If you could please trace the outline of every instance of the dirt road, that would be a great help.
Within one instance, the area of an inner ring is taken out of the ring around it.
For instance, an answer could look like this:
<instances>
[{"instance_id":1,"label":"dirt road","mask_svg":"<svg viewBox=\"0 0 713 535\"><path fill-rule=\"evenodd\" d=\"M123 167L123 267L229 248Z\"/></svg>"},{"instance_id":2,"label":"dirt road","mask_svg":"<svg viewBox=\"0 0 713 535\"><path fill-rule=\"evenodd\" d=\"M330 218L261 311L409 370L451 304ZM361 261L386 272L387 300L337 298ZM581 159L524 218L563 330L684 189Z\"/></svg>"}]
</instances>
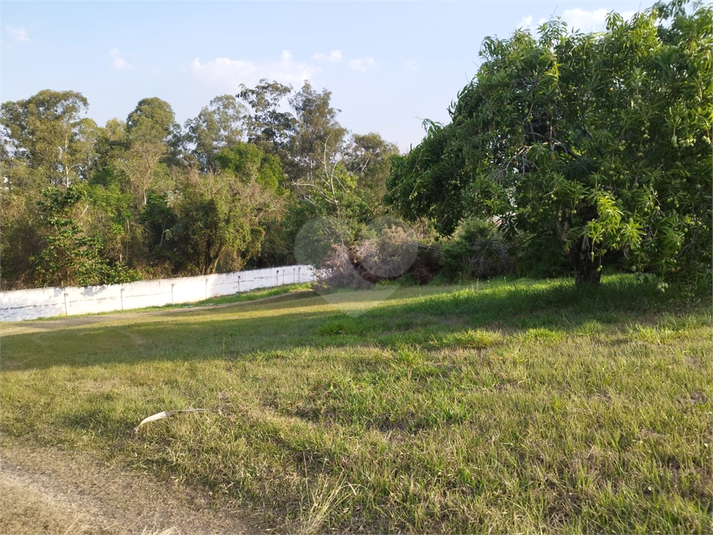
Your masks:
<instances>
[{"instance_id":1,"label":"dirt road","mask_svg":"<svg viewBox=\"0 0 713 535\"><path fill-rule=\"evenodd\" d=\"M210 496L178 485L161 483L146 475L126 471L120 467L102 462L87 454L68 452L53 448L42 448L4 436L0 442L0 531L2 535L58 534L62 535L107 534L179 535L198 534L234 534L262 532L239 510L219 510L211 506Z\"/></svg>"}]
</instances>

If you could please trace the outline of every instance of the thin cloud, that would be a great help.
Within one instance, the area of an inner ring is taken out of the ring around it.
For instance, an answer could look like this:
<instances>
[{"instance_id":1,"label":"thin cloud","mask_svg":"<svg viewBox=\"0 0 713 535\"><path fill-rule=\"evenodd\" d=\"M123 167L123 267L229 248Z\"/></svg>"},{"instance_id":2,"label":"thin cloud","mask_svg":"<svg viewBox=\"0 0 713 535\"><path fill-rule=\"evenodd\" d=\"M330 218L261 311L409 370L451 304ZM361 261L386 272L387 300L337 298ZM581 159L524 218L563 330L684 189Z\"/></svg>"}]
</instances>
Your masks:
<instances>
[{"instance_id":1,"label":"thin cloud","mask_svg":"<svg viewBox=\"0 0 713 535\"><path fill-rule=\"evenodd\" d=\"M109 51L109 57L111 61L111 68L118 71L127 70L133 67L121 54L119 48L114 48Z\"/></svg>"},{"instance_id":2,"label":"thin cloud","mask_svg":"<svg viewBox=\"0 0 713 535\"><path fill-rule=\"evenodd\" d=\"M300 84L305 80L309 80L315 73L319 72L320 68L310 64L295 62L290 51L285 49L282 53L279 61L259 63L248 60L239 60L227 58L217 58L203 63L198 57L191 63L191 71L200 79L214 86L218 86L227 91L238 91L241 84L249 86L256 84L263 78L289 84Z\"/></svg>"},{"instance_id":3,"label":"thin cloud","mask_svg":"<svg viewBox=\"0 0 713 535\"><path fill-rule=\"evenodd\" d=\"M567 25L568 29L585 33L596 32L600 32L606 30L606 19L608 14L611 10L605 8L589 11L578 8L565 10L560 17ZM522 17L517 27L528 30L535 35L539 28L543 23L547 22L547 18L540 18L535 24L532 16ZM636 12L634 11L620 13L625 20L629 20Z\"/></svg>"},{"instance_id":4,"label":"thin cloud","mask_svg":"<svg viewBox=\"0 0 713 535\"><path fill-rule=\"evenodd\" d=\"M313 59L320 62L339 63L342 61L343 56L341 50L333 50L328 54L320 52L314 54Z\"/></svg>"},{"instance_id":5,"label":"thin cloud","mask_svg":"<svg viewBox=\"0 0 713 535\"><path fill-rule=\"evenodd\" d=\"M407 70L414 72L418 71L418 64L416 60L414 59L409 59L405 64Z\"/></svg>"},{"instance_id":6,"label":"thin cloud","mask_svg":"<svg viewBox=\"0 0 713 535\"><path fill-rule=\"evenodd\" d=\"M567 24L569 29L580 31L586 33L604 31L606 28L606 17L611 10L603 8L592 11L583 10L578 8L563 11L562 18ZM635 13L633 10L628 12L620 13L625 20L630 19Z\"/></svg>"},{"instance_id":7,"label":"thin cloud","mask_svg":"<svg viewBox=\"0 0 713 535\"><path fill-rule=\"evenodd\" d=\"M517 27L525 30L529 30L533 34L537 33L539 26L548 20L544 18L540 18L536 25L533 22L533 16L528 16L521 19L517 26Z\"/></svg>"},{"instance_id":8,"label":"thin cloud","mask_svg":"<svg viewBox=\"0 0 713 535\"><path fill-rule=\"evenodd\" d=\"M12 38L19 42L30 42L29 35L25 29L21 27L17 28L6 24L5 28Z\"/></svg>"},{"instance_id":9,"label":"thin cloud","mask_svg":"<svg viewBox=\"0 0 713 535\"><path fill-rule=\"evenodd\" d=\"M584 32L600 31L604 29L606 24L606 18L608 11L603 8L592 11L588 11L577 8L563 11L562 19L567 23L568 28Z\"/></svg>"},{"instance_id":10,"label":"thin cloud","mask_svg":"<svg viewBox=\"0 0 713 535\"><path fill-rule=\"evenodd\" d=\"M376 65L376 61L370 57L363 57L365 58L360 58L349 60L348 64L350 69L354 71L361 72L365 72Z\"/></svg>"}]
</instances>

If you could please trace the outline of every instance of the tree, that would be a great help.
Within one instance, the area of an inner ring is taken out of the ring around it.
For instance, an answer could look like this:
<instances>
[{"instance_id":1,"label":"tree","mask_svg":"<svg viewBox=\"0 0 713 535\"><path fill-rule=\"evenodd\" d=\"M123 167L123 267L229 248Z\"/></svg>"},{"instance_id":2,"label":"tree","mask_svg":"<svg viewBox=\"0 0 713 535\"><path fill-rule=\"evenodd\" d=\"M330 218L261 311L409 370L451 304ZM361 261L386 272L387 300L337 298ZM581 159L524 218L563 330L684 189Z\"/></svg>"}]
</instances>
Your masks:
<instances>
[{"instance_id":1,"label":"tree","mask_svg":"<svg viewBox=\"0 0 713 535\"><path fill-rule=\"evenodd\" d=\"M38 282L43 285L64 286L74 284L83 286L97 284L117 283L135 280L136 276L121 263L111 265L103 258L101 242L98 237L86 232L84 228L88 206L86 190L83 185L71 185L66 188L51 187L44 190L39 205L43 230L44 247L40 254L30 259L33 265Z\"/></svg>"},{"instance_id":2,"label":"tree","mask_svg":"<svg viewBox=\"0 0 713 535\"><path fill-rule=\"evenodd\" d=\"M344 152L343 158L345 169L357 177L357 188L359 195L368 205L372 211L372 219L380 215L379 210L383 210L382 200L387 191L386 184L390 170L390 161L391 157L399 154L398 148L393 144L386 141L377 133L371 133L364 135L353 134Z\"/></svg>"},{"instance_id":3,"label":"tree","mask_svg":"<svg viewBox=\"0 0 713 535\"><path fill-rule=\"evenodd\" d=\"M144 142L146 143L165 142L175 126L175 116L170 104L156 97L142 99L128 116L126 121L127 133L133 142Z\"/></svg>"},{"instance_id":4,"label":"tree","mask_svg":"<svg viewBox=\"0 0 713 535\"><path fill-rule=\"evenodd\" d=\"M89 201L89 223L86 229L101 240L103 259L113 264L122 263L128 264L130 260L142 260L132 255L131 236L134 203L131 193L123 189L121 177L114 167L110 165L103 168L92 177L87 186L87 197ZM133 252L141 249L140 243L134 243Z\"/></svg>"},{"instance_id":5,"label":"tree","mask_svg":"<svg viewBox=\"0 0 713 535\"><path fill-rule=\"evenodd\" d=\"M39 255L43 248L41 218L37 202L41 197L41 190L53 185L66 188L84 181L95 167L94 143L96 136L96 126L92 120L83 116L88 106L87 99L77 92L43 90L25 100L4 103L0 109L0 172L3 190L0 202L0 217L2 221L0 240L3 288L26 284L31 280L32 268L30 258Z\"/></svg>"},{"instance_id":6,"label":"tree","mask_svg":"<svg viewBox=\"0 0 713 535\"><path fill-rule=\"evenodd\" d=\"M96 160L96 172L102 173L107 167L115 167L116 162L122 157L129 147L129 142L126 122L115 118L108 120L104 128L98 128L95 144Z\"/></svg>"},{"instance_id":7,"label":"tree","mask_svg":"<svg viewBox=\"0 0 713 535\"><path fill-rule=\"evenodd\" d=\"M85 179L92 164L96 124L90 119L80 117L88 108L88 100L78 92L43 90L26 100L4 103L0 109L0 125L2 125L3 165L11 170L7 175L10 187L22 187L33 183L42 188L52 184L67 187L78 179Z\"/></svg>"},{"instance_id":8,"label":"tree","mask_svg":"<svg viewBox=\"0 0 713 535\"><path fill-rule=\"evenodd\" d=\"M222 149L232 147L242 140L244 135L247 108L232 95L223 95L213 99L208 106L202 108L198 116L186 122L184 139L188 146L189 153L198 165L201 171L217 171L215 164L215 157Z\"/></svg>"},{"instance_id":9,"label":"tree","mask_svg":"<svg viewBox=\"0 0 713 535\"><path fill-rule=\"evenodd\" d=\"M158 259L169 261L179 273L204 274L242 269L248 261L258 255L264 238L266 225L281 213L281 199L270 189L258 183L256 176L237 176L229 172L198 174L194 168L182 171L176 195L152 195L143 212L142 221L149 234L151 247Z\"/></svg>"},{"instance_id":10,"label":"tree","mask_svg":"<svg viewBox=\"0 0 713 535\"><path fill-rule=\"evenodd\" d=\"M247 106L250 111L247 118L247 141L261 147L265 152L275 154L283 158L285 153L290 136L294 128L295 119L290 112L280 111L281 102L292 92L291 86L281 84L275 81L269 82L262 78L255 88L247 88L243 83L237 96Z\"/></svg>"},{"instance_id":11,"label":"tree","mask_svg":"<svg viewBox=\"0 0 713 535\"><path fill-rule=\"evenodd\" d=\"M613 13L608 16L607 31L600 34L568 33L564 23L556 19L541 26L538 41L526 31L517 30L509 40L486 38L481 53L484 61L475 78L460 93L450 110L451 123L445 126L429 123L426 139L407 156L394 158L388 200L410 218L426 215L433 218L438 229L448 235L464 217L498 218L509 237L519 237L526 248L535 240L547 239L566 255L578 284L599 282L602 267L615 250L633 270L654 270L663 275L711 264L711 126L713 119L711 80L711 7L700 7L688 13L684 0L667 4L659 4L627 21Z\"/></svg>"},{"instance_id":12,"label":"tree","mask_svg":"<svg viewBox=\"0 0 713 535\"><path fill-rule=\"evenodd\" d=\"M244 183L254 181L270 191L276 192L284 180L284 174L278 158L271 154L266 154L259 146L249 143L237 143L229 148L223 148L215 158L221 169L237 178Z\"/></svg>"},{"instance_id":13,"label":"tree","mask_svg":"<svg viewBox=\"0 0 713 535\"><path fill-rule=\"evenodd\" d=\"M38 212L35 195L27 195L17 189L3 191L0 197L0 220L2 224L2 232L0 232L0 282L4 291L23 287L31 283L32 265L30 258L40 253L43 247L38 220Z\"/></svg>"},{"instance_id":14,"label":"tree","mask_svg":"<svg viewBox=\"0 0 713 535\"><path fill-rule=\"evenodd\" d=\"M295 111L296 124L294 133L290 141L291 164L288 172L293 182L305 182L309 183L315 181L315 175L324 165L325 161L332 162L342 147L343 139L347 130L340 126L336 118L339 111L330 106L331 93L325 89L320 93L314 91L307 80L301 90L290 99L290 103Z\"/></svg>"},{"instance_id":15,"label":"tree","mask_svg":"<svg viewBox=\"0 0 713 535\"><path fill-rule=\"evenodd\" d=\"M169 151L168 141L178 126L175 122L174 113L170 105L161 99L155 97L141 100L127 118L126 125L126 133L128 144L128 148L117 161L117 167L124 172L130 189L134 197L137 208L141 208L146 204L149 192L153 190L169 187L169 173L163 161L168 155Z\"/></svg>"}]
</instances>

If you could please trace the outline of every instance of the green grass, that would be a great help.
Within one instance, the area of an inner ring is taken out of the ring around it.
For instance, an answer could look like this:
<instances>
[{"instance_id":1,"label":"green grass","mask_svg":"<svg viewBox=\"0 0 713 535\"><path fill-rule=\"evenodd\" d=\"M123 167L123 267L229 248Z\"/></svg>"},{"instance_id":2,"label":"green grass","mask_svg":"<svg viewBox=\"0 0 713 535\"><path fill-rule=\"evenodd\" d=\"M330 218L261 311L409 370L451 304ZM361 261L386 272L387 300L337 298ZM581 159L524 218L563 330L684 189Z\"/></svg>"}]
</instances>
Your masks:
<instances>
[{"instance_id":1,"label":"green grass","mask_svg":"<svg viewBox=\"0 0 713 535\"><path fill-rule=\"evenodd\" d=\"M661 294L646 277L612 276L597 290L578 291L570 281L496 281L468 286L399 288L388 300L354 318L337 311L318 296L213 309L173 311L169 313L46 330L47 322L3 329L0 401L0 432L122 459L133 467L205 487L221 500L249 505L276 530L302 532L407 532L696 533L712 531L713 335L710 297L684 301L671 289ZM141 419L160 410L203 407L212 410L146 424L136 435L131 431ZM341 306L363 311L364 294L354 294L352 306L347 295Z\"/></svg>"},{"instance_id":2,"label":"green grass","mask_svg":"<svg viewBox=\"0 0 713 535\"><path fill-rule=\"evenodd\" d=\"M252 301L266 298L279 296L291 293L307 291L311 290L311 283L300 283L287 285L271 288L254 290L236 294L216 297L200 301L194 304L196 306L213 305L228 304Z\"/></svg>"},{"instance_id":3,"label":"green grass","mask_svg":"<svg viewBox=\"0 0 713 535\"><path fill-rule=\"evenodd\" d=\"M268 298L280 296L293 293L311 291L311 283L298 283L262 289L258 289L234 294L214 297L195 302L163 305L164 306L147 307L141 310L155 310L185 308L193 308L199 306L224 305L253 301Z\"/></svg>"}]
</instances>

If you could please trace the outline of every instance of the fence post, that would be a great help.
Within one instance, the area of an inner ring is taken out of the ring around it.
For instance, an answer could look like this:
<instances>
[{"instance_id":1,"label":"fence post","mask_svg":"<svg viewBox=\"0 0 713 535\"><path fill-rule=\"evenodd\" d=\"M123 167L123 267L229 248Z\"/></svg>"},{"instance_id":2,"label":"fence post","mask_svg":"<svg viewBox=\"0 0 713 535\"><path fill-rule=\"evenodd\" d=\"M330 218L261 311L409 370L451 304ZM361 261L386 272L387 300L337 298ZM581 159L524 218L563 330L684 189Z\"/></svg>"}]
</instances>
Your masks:
<instances>
[{"instance_id":1,"label":"fence post","mask_svg":"<svg viewBox=\"0 0 713 535\"><path fill-rule=\"evenodd\" d=\"M64 300L65 315L68 316L69 305L68 300L68 293L66 292L63 294Z\"/></svg>"},{"instance_id":2,"label":"fence post","mask_svg":"<svg viewBox=\"0 0 713 535\"><path fill-rule=\"evenodd\" d=\"M275 286L279 286L279 270L280 269L276 270L276 282Z\"/></svg>"},{"instance_id":3,"label":"fence post","mask_svg":"<svg viewBox=\"0 0 713 535\"><path fill-rule=\"evenodd\" d=\"M205 279L205 299L208 299L208 279Z\"/></svg>"},{"instance_id":4,"label":"fence post","mask_svg":"<svg viewBox=\"0 0 713 535\"><path fill-rule=\"evenodd\" d=\"M175 304L175 284L171 284L171 304Z\"/></svg>"},{"instance_id":5,"label":"fence post","mask_svg":"<svg viewBox=\"0 0 713 535\"><path fill-rule=\"evenodd\" d=\"M121 308L122 312L124 309L124 288L121 288L120 290Z\"/></svg>"}]
</instances>

